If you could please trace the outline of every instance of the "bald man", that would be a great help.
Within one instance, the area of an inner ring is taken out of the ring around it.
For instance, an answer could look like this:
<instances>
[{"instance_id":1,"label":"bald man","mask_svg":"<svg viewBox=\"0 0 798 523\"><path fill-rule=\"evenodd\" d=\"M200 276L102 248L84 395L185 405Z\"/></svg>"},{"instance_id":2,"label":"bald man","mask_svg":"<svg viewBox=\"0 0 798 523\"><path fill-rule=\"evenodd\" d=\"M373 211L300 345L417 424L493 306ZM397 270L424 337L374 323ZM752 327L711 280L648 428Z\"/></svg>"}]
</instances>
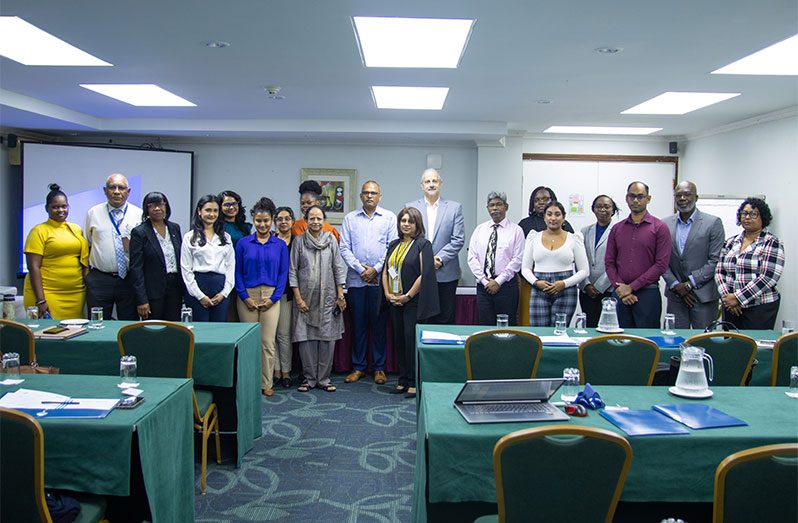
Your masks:
<instances>
[{"instance_id":1,"label":"bald man","mask_svg":"<svg viewBox=\"0 0 798 523\"><path fill-rule=\"evenodd\" d=\"M668 270L663 275L666 285L667 312L675 314L675 327L681 329L705 329L717 316L720 295L715 284L714 277L715 269L718 263L725 236L724 229L721 219L715 216L701 212L696 206L698 195L696 185L689 181L681 181L674 190L674 199L678 212L662 220L669 228L672 240L672 248Z\"/></svg>"},{"instance_id":2,"label":"bald man","mask_svg":"<svg viewBox=\"0 0 798 523\"><path fill-rule=\"evenodd\" d=\"M116 306L116 320L138 320L133 289L128 277L129 261L128 247L131 230L142 221L142 209L127 202L130 192L128 181L124 175L115 173L108 177L103 188L107 202L96 205L88 211L83 230L90 247L89 260L90 270L86 278L87 296L87 305L89 310L93 307L103 307L104 319L111 319L114 306Z\"/></svg>"},{"instance_id":3,"label":"bald man","mask_svg":"<svg viewBox=\"0 0 798 523\"><path fill-rule=\"evenodd\" d=\"M420 186L424 194L423 198L407 203L404 207L414 207L419 210L422 216L426 232L426 239L431 242L434 255L440 310L440 314L430 319L428 323L454 324L456 292L461 272L459 261L459 253L463 246L465 237L463 211L461 203L441 198L442 179L436 169L430 168L422 173Z\"/></svg>"}]
</instances>

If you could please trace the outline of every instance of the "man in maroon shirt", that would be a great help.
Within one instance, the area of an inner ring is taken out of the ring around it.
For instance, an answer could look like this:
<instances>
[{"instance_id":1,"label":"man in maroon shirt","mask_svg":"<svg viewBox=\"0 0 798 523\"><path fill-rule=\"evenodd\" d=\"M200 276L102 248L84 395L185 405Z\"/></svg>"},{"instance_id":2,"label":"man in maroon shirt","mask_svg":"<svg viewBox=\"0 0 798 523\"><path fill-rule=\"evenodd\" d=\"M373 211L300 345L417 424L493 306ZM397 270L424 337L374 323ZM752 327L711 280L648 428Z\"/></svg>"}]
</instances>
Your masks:
<instances>
[{"instance_id":1,"label":"man in maroon shirt","mask_svg":"<svg viewBox=\"0 0 798 523\"><path fill-rule=\"evenodd\" d=\"M621 328L655 328L659 327L662 306L658 280L668 268L671 248L671 236L666 224L647 212L646 208L651 199L648 186L641 182L632 182L627 189L626 200L631 212L629 217L615 225L610 231L607 243L605 262L606 272L618 298L618 317Z\"/></svg>"}]
</instances>

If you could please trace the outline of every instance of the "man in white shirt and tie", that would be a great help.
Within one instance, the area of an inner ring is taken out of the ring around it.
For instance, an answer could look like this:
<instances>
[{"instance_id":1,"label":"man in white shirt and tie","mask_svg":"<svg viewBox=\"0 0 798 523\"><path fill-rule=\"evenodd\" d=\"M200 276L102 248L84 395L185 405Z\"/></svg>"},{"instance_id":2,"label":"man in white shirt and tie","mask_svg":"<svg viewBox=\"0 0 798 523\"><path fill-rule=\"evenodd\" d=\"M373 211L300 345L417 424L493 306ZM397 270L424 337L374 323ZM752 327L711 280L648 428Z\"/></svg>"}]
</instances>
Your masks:
<instances>
[{"instance_id":1,"label":"man in white shirt and tie","mask_svg":"<svg viewBox=\"0 0 798 523\"><path fill-rule=\"evenodd\" d=\"M419 210L423 218L427 238L432 244L439 298L440 314L430 319L428 323L455 324L455 304L458 281L461 275L459 260L459 253L463 246L465 237L462 204L441 198L440 194L443 181L436 169L430 168L422 172L421 187L425 197L408 203L404 207L414 207Z\"/></svg>"},{"instance_id":2,"label":"man in white shirt and tie","mask_svg":"<svg viewBox=\"0 0 798 523\"><path fill-rule=\"evenodd\" d=\"M104 318L110 319L115 305L118 320L138 320L133 290L127 278L129 263L128 247L130 231L142 221L142 209L127 202L130 191L128 181L124 175L116 173L107 178L104 191L108 202L96 205L88 211L83 231L90 247L89 259L90 269L86 279L88 309L102 306Z\"/></svg>"}]
</instances>

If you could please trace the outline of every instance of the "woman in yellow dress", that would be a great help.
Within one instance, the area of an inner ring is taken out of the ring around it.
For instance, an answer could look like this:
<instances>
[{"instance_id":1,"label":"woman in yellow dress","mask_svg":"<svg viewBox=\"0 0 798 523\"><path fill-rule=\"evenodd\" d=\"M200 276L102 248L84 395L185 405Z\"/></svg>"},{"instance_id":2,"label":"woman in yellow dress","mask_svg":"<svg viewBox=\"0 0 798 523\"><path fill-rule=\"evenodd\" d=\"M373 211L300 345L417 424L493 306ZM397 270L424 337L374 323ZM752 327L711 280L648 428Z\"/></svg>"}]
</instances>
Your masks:
<instances>
[{"instance_id":1,"label":"woman in yellow dress","mask_svg":"<svg viewBox=\"0 0 798 523\"><path fill-rule=\"evenodd\" d=\"M39 316L44 317L48 312L55 319L83 318L86 295L84 278L88 270L88 245L78 225L66 222L69 210L68 199L57 184L51 184L46 200L46 209L49 217L47 221L32 228L26 240L24 249L28 270L24 285L24 303L26 307L36 305L39 310Z\"/></svg>"}]
</instances>

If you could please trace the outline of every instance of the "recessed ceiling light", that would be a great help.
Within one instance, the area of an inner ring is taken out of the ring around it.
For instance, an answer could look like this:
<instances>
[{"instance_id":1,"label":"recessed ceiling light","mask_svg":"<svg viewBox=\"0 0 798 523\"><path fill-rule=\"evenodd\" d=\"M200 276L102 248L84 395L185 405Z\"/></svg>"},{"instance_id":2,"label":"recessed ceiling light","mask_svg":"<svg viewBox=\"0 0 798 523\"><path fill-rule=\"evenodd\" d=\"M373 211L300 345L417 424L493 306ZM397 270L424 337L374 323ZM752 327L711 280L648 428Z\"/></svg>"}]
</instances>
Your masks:
<instances>
[{"instance_id":1,"label":"recessed ceiling light","mask_svg":"<svg viewBox=\"0 0 798 523\"><path fill-rule=\"evenodd\" d=\"M798 38L798 34L763 49L712 72L712 74L764 75L798 75Z\"/></svg>"},{"instance_id":2,"label":"recessed ceiling light","mask_svg":"<svg viewBox=\"0 0 798 523\"><path fill-rule=\"evenodd\" d=\"M425 68L457 68L463 53L474 23L473 19L396 18L391 17L353 17L354 27L364 64L368 67Z\"/></svg>"},{"instance_id":3,"label":"recessed ceiling light","mask_svg":"<svg viewBox=\"0 0 798 523\"><path fill-rule=\"evenodd\" d=\"M69 44L16 16L0 16L0 54L23 65L40 66L111 66L113 65L93 56Z\"/></svg>"},{"instance_id":4,"label":"recessed ceiling light","mask_svg":"<svg viewBox=\"0 0 798 523\"><path fill-rule=\"evenodd\" d=\"M176 95L154 84L80 84L80 86L85 88L132 105L137 106L190 107L195 107L195 104Z\"/></svg>"},{"instance_id":5,"label":"recessed ceiling light","mask_svg":"<svg viewBox=\"0 0 798 523\"><path fill-rule=\"evenodd\" d=\"M693 111L740 95L740 93L683 92L666 92L642 103L621 112L621 114L657 114L682 115Z\"/></svg>"},{"instance_id":6,"label":"recessed ceiling light","mask_svg":"<svg viewBox=\"0 0 798 523\"><path fill-rule=\"evenodd\" d=\"M580 134L603 134L626 135L647 135L662 130L662 128L628 127L610 127L588 126L552 126L542 132L547 133Z\"/></svg>"},{"instance_id":7,"label":"recessed ceiling light","mask_svg":"<svg viewBox=\"0 0 798 523\"><path fill-rule=\"evenodd\" d=\"M377 107L381 109L404 109L427 110L441 110L448 94L449 87L406 87L384 86L372 86L372 91Z\"/></svg>"},{"instance_id":8,"label":"recessed ceiling light","mask_svg":"<svg viewBox=\"0 0 798 523\"><path fill-rule=\"evenodd\" d=\"M537 105L538 104L546 105L551 104L551 100L543 99L540 99L536 100Z\"/></svg>"},{"instance_id":9,"label":"recessed ceiling light","mask_svg":"<svg viewBox=\"0 0 798 523\"><path fill-rule=\"evenodd\" d=\"M595 48L594 51L600 54L616 54L623 51L623 48L617 47L598 47L600 48Z\"/></svg>"},{"instance_id":10,"label":"recessed ceiling light","mask_svg":"<svg viewBox=\"0 0 798 523\"><path fill-rule=\"evenodd\" d=\"M211 48L217 48L219 49L228 47L231 45L229 42L221 41L209 41L205 42L206 47Z\"/></svg>"}]
</instances>

